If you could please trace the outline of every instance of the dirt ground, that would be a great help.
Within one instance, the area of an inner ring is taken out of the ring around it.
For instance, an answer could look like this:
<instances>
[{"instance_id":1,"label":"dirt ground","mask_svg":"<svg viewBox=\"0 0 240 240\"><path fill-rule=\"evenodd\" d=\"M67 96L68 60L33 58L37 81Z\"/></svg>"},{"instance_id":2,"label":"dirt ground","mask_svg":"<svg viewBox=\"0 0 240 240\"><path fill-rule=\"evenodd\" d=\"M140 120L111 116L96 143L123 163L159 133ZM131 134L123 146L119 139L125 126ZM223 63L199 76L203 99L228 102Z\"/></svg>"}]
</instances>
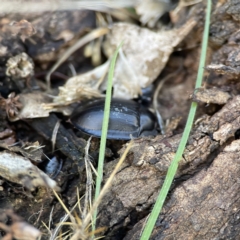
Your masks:
<instances>
[{"instance_id":1,"label":"dirt ground","mask_svg":"<svg viewBox=\"0 0 240 240\"><path fill-rule=\"evenodd\" d=\"M119 10L111 13L84 10L32 13L24 13L0 14L0 114L0 230L0 239L21 239L19 232L31 232L32 236L25 239L36 239L39 233L36 229L42 232L42 239L56 239L58 235L72 234L77 227L63 226L59 232L57 225L65 215L65 211L50 189L55 189L68 209L71 210L81 197L81 207L85 204L86 190L90 199L93 194L89 188L94 182L94 172L91 179L86 172L86 158L88 154L92 166L97 167L100 139L92 137L87 155L86 147L89 136L81 133L69 122L70 112L87 99L102 95L105 90L104 86L96 88L96 82L82 89L82 98L77 99L74 90L78 88L75 77L71 84L66 82L75 72L84 76L80 81L98 79L104 75L105 63L117 45L117 34L126 39L122 50L127 60L138 63L135 69L139 72L139 82L136 86L136 92L129 90L135 83L122 92L121 80L114 85L114 94L118 95L135 96L137 89L154 83L154 90L163 81L163 85L157 96L159 110L166 126L164 134L136 139L126 159L114 179L112 185L100 205L98 214L97 229L104 228L99 235L110 240L128 240L139 239L144 225L160 190L168 168L176 152L192 100L198 102L197 116L174 182L150 239L239 239L240 231L240 200L239 196L240 156L240 103L238 79L240 75L239 58L239 15L240 3L236 0L213 1L208 52L203 87L193 94L198 68L206 6L204 1L181 5L177 3L174 9L167 12L151 26L145 24L146 31L142 26L140 19ZM104 170L105 183L129 142L121 140L108 140ZM51 89L45 79L50 69L61 57L64 53L86 35L108 23L112 27L106 35L100 32L98 36L88 40L74 51L51 75ZM118 63L115 79L127 79L127 75ZM84 219L86 213L77 206L73 212L75 219ZM27 227L36 227L30 230L21 230ZM143 66L147 65L147 70L142 72ZM139 50L131 49L133 44ZM135 34L140 36L134 40ZM134 55L140 54L135 60ZM101 65L102 70L96 69Z\"/></svg>"}]
</instances>

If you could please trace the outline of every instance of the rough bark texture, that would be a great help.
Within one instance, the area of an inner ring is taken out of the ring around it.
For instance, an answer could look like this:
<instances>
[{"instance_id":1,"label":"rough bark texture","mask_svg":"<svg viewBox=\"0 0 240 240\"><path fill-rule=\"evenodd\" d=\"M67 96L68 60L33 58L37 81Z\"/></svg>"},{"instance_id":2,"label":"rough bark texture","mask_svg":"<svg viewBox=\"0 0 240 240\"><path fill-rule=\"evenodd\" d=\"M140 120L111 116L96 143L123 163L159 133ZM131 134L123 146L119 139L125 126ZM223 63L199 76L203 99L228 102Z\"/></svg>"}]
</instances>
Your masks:
<instances>
[{"instance_id":1,"label":"rough bark texture","mask_svg":"<svg viewBox=\"0 0 240 240\"><path fill-rule=\"evenodd\" d=\"M226 146L220 154L216 157L211 165L207 168L202 169L199 173L184 182L174 190L166 203L162 213L159 218L151 238L156 240L165 239L238 239L239 235L239 220L240 214L239 210L240 206L239 192L240 188L239 182L240 166L240 140L235 140L230 145ZM142 219L141 223L136 224L124 239L126 240L135 239L139 239L140 234L144 223L146 219Z\"/></svg>"},{"instance_id":2,"label":"rough bark texture","mask_svg":"<svg viewBox=\"0 0 240 240\"><path fill-rule=\"evenodd\" d=\"M239 171L238 163L239 151L239 140L233 141L235 132L239 129L240 103L240 97L236 96L230 101L218 112L210 118L203 119L192 133L185 150L183 158L180 162L175 182L164 209L162 213L159 217L158 223L154 231L153 239L171 239L177 237L179 239L209 239L222 236L226 224L237 210L240 203L238 196L239 187L233 187L237 184ZM135 145L131 150L132 154L127 158L125 163L117 175L112 187L110 191L105 198L101 207L99 222L99 226L109 226L110 232L106 239L119 239L119 227L130 222L137 222L140 216L148 215L149 208L152 206L161 187L168 168L180 141L180 135L170 136L158 136L154 139L136 140ZM139 239L139 237L146 219L145 218L130 231L125 239ZM114 162L110 162L107 167L106 177L111 172ZM229 232L226 236L230 237L233 233Z\"/></svg>"}]
</instances>

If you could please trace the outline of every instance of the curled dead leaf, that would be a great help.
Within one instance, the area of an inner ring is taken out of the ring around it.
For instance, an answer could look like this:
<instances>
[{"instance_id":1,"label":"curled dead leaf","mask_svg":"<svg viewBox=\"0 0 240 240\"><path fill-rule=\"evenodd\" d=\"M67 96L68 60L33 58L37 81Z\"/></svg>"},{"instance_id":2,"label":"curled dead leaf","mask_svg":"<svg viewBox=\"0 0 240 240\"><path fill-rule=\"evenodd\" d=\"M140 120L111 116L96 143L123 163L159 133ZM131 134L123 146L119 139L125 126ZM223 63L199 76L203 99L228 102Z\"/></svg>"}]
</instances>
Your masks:
<instances>
[{"instance_id":1,"label":"curled dead leaf","mask_svg":"<svg viewBox=\"0 0 240 240\"><path fill-rule=\"evenodd\" d=\"M7 99L6 99L1 96L0 97L0 106L4 108L5 108L8 118L12 118L16 116L19 112L22 107L22 105L19 100L19 95L15 96L17 95L13 92L9 94Z\"/></svg>"},{"instance_id":2,"label":"curled dead leaf","mask_svg":"<svg viewBox=\"0 0 240 240\"><path fill-rule=\"evenodd\" d=\"M135 25L126 23L120 23L114 24L104 44L104 49L107 56L110 59L113 53L122 40L124 43L119 53L114 72L113 87L114 88L113 97L128 99L137 98L141 93L141 88L144 88L150 85L159 75L165 66L173 50L186 36L193 28L196 23L194 20L190 20L180 28L167 31L155 32L148 29L139 27ZM48 108L60 106L64 106L83 99L103 96L101 95L106 89L106 75L110 60L93 70L69 79L64 86L59 88L59 95L54 98L54 103L46 104L45 107Z\"/></svg>"},{"instance_id":3,"label":"curled dead leaf","mask_svg":"<svg viewBox=\"0 0 240 240\"><path fill-rule=\"evenodd\" d=\"M21 53L21 54L15 56L8 59L6 66L7 66L6 73L7 76L10 76L14 78L26 78L32 75L34 71L34 64L31 58L25 53Z\"/></svg>"},{"instance_id":4,"label":"curled dead leaf","mask_svg":"<svg viewBox=\"0 0 240 240\"><path fill-rule=\"evenodd\" d=\"M131 24L125 23L120 23L114 24L105 42L104 47L105 52L108 57L111 57L114 51L120 43L121 41L125 41L122 47L122 54L120 52L114 73L114 97L131 98L135 98L138 96L140 88L145 88L151 84L159 75L165 66L171 54L176 46L183 40L196 24L195 20L191 19L180 28L167 31L154 32L154 31Z\"/></svg>"}]
</instances>

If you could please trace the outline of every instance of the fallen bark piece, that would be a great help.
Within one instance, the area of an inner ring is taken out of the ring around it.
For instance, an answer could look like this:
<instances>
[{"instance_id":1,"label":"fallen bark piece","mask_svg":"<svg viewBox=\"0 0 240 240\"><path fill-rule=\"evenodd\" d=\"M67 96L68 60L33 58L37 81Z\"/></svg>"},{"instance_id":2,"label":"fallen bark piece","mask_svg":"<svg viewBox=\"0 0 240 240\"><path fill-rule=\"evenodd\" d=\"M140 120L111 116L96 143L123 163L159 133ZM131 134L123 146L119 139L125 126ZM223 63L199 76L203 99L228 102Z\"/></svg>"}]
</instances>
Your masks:
<instances>
[{"instance_id":1,"label":"fallen bark piece","mask_svg":"<svg viewBox=\"0 0 240 240\"><path fill-rule=\"evenodd\" d=\"M115 239L119 232L118 226L119 226L121 222L128 221L128 216L132 214L136 214L136 216L140 216L148 211L154 203L165 178L168 169L174 156L180 141L182 135L177 135L169 137L159 135L153 139L141 139L135 140L135 144L131 150L132 154L127 157L120 170L113 181L112 187L102 202L99 209L99 218L98 227L106 226L111 229L111 234L104 237L107 239ZM209 155L220 145L215 141L211 140L210 136L204 136L199 133L195 133L190 139L183 158L179 163L179 167L176 178L180 178L182 175L189 174L194 174L199 165L205 163L208 159ZM112 170L117 160L106 164L105 175L107 179Z\"/></svg>"},{"instance_id":2,"label":"fallen bark piece","mask_svg":"<svg viewBox=\"0 0 240 240\"><path fill-rule=\"evenodd\" d=\"M61 123L57 133L55 145L56 149L60 151L66 156L74 161L79 166L83 167L84 163L83 158L84 154L85 140L78 138L74 135L74 133L68 130L67 130ZM59 120L55 114L49 114L51 115L47 118L39 118L33 119L30 121L28 121L29 125L34 129L42 136L43 136L46 140L51 141L53 132L55 127Z\"/></svg>"},{"instance_id":3,"label":"fallen bark piece","mask_svg":"<svg viewBox=\"0 0 240 240\"><path fill-rule=\"evenodd\" d=\"M105 236L106 239L114 239L117 235L119 231L118 227L121 222L128 221L128 216L133 213L139 216L146 213L155 201L166 175L168 169L174 157L182 135L179 134L174 136L160 135L154 138L138 139L134 140L135 145L131 148L132 155L129 155L122 166L122 170L117 173L112 185L111 189L104 199L99 209L99 219L98 226L106 226L111 228L111 235ZM201 167L210 163L217 154L218 148L234 137L235 132L239 129L240 115L240 96L236 96L225 104L223 108L211 117L210 116L195 124L199 125L193 130L186 147L182 159L179 163L178 170L176 176L176 180L185 176L194 176L195 173L200 171ZM105 177L108 177L114 166L115 162L106 163ZM229 163L226 157L225 164L227 168ZM231 149L236 148L235 144ZM130 240L135 238L126 238Z\"/></svg>"},{"instance_id":4,"label":"fallen bark piece","mask_svg":"<svg viewBox=\"0 0 240 240\"><path fill-rule=\"evenodd\" d=\"M239 129L240 125L239 126L240 118L240 96L236 96L230 101L219 111L211 117L211 119L208 125L203 126L202 131L212 135L214 140L219 142L221 145L227 141L230 137L234 137L236 131Z\"/></svg>"},{"instance_id":5,"label":"fallen bark piece","mask_svg":"<svg viewBox=\"0 0 240 240\"><path fill-rule=\"evenodd\" d=\"M37 163L42 162L43 148L45 146L41 146L38 141L34 142L35 143L27 142L23 143L21 147L19 146L9 146L8 144L4 143L0 143L0 148L2 148L11 152L18 153L20 153L25 157L29 159L33 162Z\"/></svg>"},{"instance_id":6,"label":"fallen bark piece","mask_svg":"<svg viewBox=\"0 0 240 240\"><path fill-rule=\"evenodd\" d=\"M225 74L234 79L238 80L238 78L240 74L240 68L238 67L234 67L228 66L221 64L211 64L206 67L206 70L211 71L213 71L217 73L218 74L223 74L223 75Z\"/></svg>"},{"instance_id":7,"label":"fallen bark piece","mask_svg":"<svg viewBox=\"0 0 240 240\"><path fill-rule=\"evenodd\" d=\"M150 240L175 239L239 239L240 229L239 230L240 200L239 195L240 187L239 183L240 167L240 140L235 140L229 145L225 147L223 151L215 158L211 166L203 169L197 174L183 183L178 187L174 191L169 198L158 220ZM124 240L130 240L140 239L142 228L146 221L145 217L128 233Z\"/></svg>"},{"instance_id":8,"label":"fallen bark piece","mask_svg":"<svg viewBox=\"0 0 240 240\"><path fill-rule=\"evenodd\" d=\"M212 103L222 105L226 103L231 97L231 96L229 93L225 92L220 89L215 88L207 89L199 88L193 95L192 97L193 101L207 103L207 104Z\"/></svg>"},{"instance_id":9,"label":"fallen bark piece","mask_svg":"<svg viewBox=\"0 0 240 240\"><path fill-rule=\"evenodd\" d=\"M13 153L5 152L5 151L0 153L0 176L12 182L14 182L22 185L31 191L35 189L35 187L42 186L48 187L55 190L60 190L60 188L58 187L56 182L50 178L43 172L34 165L31 162L31 161L26 158Z\"/></svg>"}]
</instances>

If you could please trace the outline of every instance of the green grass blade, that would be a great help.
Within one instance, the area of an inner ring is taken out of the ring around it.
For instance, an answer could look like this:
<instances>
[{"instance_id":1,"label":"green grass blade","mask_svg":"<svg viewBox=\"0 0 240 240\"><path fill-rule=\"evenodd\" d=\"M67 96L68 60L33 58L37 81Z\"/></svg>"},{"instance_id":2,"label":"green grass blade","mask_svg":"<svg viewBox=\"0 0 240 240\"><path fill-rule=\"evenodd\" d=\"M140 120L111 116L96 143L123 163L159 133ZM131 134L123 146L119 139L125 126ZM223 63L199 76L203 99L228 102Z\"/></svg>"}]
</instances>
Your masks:
<instances>
[{"instance_id":1,"label":"green grass blade","mask_svg":"<svg viewBox=\"0 0 240 240\"><path fill-rule=\"evenodd\" d=\"M101 185L103 173L103 170L105 155L106 144L108 127L109 122L110 108L111 99L112 93L112 82L114 74L114 70L117 57L119 50L123 43L122 41L114 53L111 60L109 69L107 87L105 103L104 110L104 115L103 119L102 132L100 145L100 149L98 163L98 175L96 180L95 195L95 199L97 199L99 195L101 189ZM93 230L95 230L96 221L97 215L97 209L94 213L93 220L92 225L93 223Z\"/></svg>"},{"instance_id":2,"label":"green grass blade","mask_svg":"<svg viewBox=\"0 0 240 240\"><path fill-rule=\"evenodd\" d=\"M191 130L195 115L197 107L197 103L193 102L191 106L187 121L180 143L175 156L168 170L167 175L155 204L153 209L150 215L141 237L140 240L145 240L149 239L161 210L174 178L178 167L178 164L181 159ZM211 0L208 0L204 30L203 37L201 53L201 57L200 59L198 73L195 88L199 88L202 84L202 80L204 71L204 67L206 56L208 41L209 30L211 10Z\"/></svg>"}]
</instances>

